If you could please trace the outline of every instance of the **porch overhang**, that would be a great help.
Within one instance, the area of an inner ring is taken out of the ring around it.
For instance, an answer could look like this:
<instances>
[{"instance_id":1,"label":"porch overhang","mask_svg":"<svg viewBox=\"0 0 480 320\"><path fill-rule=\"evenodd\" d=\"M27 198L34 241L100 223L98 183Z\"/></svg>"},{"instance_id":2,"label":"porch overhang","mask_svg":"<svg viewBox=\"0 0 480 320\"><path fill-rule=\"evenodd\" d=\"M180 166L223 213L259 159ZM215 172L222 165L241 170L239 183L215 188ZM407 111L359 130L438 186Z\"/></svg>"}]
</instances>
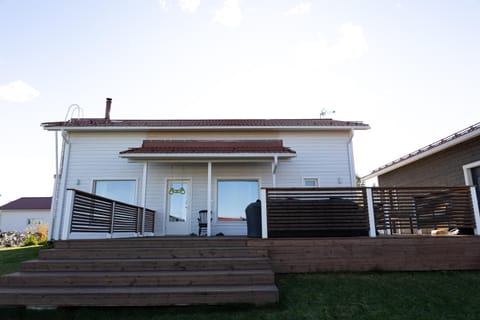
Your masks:
<instances>
[{"instance_id":1,"label":"porch overhang","mask_svg":"<svg viewBox=\"0 0 480 320\"><path fill-rule=\"evenodd\" d=\"M194 154L179 154L171 153L173 154L157 153L140 153L138 154L121 154L120 158L126 158L131 161L155 161L164 162L175 161L198 162L219 161L223 162L236 161L261 162L270 162L274 159L286 159L295 157L297 154L287 154L265 153L258 154L256 153L246 153L242 154L238 153L234 154L220 154L216 153Z\"/></svg>"},{"instance_id":2,"label":"porch overhang","mask_svg":"<svg viewBox=\"0 0 480 320\"><path fill-rule=\"evenodd\" d=\"M288 147L283 147L283 140L234 140L230 141L218 140L144 140L141 147L131 148L127 150L120 152L120 157L129 159L131 161L193 161L197 162L216 161L272 161L272 159L286 159L296 157L296 152Z\"/></svg>"}]
</instances>

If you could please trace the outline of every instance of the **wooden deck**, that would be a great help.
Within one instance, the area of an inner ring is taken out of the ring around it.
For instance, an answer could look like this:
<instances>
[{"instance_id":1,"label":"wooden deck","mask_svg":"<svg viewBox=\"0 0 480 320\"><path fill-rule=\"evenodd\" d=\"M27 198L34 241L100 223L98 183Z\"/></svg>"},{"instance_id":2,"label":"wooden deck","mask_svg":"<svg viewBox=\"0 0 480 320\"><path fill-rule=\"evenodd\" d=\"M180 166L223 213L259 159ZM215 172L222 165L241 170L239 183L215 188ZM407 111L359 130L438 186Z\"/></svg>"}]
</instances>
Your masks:
<instances>
[{"instance_id":1,"label":"wooden deck","mask_svg":"<svg viewBox=\"0 0 480 320\"><path fill-rule=\"evenodd\" d=\"M259 247L268 249L274 273L341 272L390 271L419 271L442 270L471 270L480 269L480 236L445 236L441 237L423 236L388 236L376 238L362 237L338 238L310 238L249 240L249 247Z\"/></svg>"},{"instance_id":2,"label":"wooden deck","mask_svg":"<svg viewBox=\"0 0 480 320\"><path fill-rule=\"evenodd\" d=\"M0 277L0 305L27 306L154 306L239 303L256 304L276 303L278 299L278 290L274 282L274 276L266 248L249 247L246 239L176 238L138 238L134 239L88 240L72 240L55 242L55 248L41 251L39 259L22 263L20 272Z\"/></svg>"},{"instance_id":3,"label":"wooden deck","mask_svg":"<svg viewBox=\"0 0 480 320\"><path fill-rule=\"evenodd\" d=\"M0 277L0 305L33 306L150 306L243 303L257 304L274 303L278 301L278 291L274 282L274 273L398 271L465 270L480 269L480 237L466 236L429 237L425 236L397 237L381 237L263 239L217 237L213 238L151 238L57 241L53 249L42 250L38 260L23 262L20 272Z\"/></svg>"}]
</instances>

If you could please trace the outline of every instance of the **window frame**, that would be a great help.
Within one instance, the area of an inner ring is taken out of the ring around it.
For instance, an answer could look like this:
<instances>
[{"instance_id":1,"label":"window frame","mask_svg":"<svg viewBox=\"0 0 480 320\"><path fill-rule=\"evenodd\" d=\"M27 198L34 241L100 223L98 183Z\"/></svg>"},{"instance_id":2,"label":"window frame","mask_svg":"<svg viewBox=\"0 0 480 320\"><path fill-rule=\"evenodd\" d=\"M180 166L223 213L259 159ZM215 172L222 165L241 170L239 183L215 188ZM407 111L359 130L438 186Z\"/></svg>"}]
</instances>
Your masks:
<instances>
[{"instance_id":1,"label":"window frame","mask_svg":"<svg viewBox=\"0 0 480 320\"><path fill-rule=\"evenodd\" d=\"M318 188L320 185L320 179L317 177L312 177L308 176L310 177L303 177L302 182L302 187L309 188ZM314 186L310 186L306 185L307 181L315 181L316 185Z\"/></svg>"}]
</instances>

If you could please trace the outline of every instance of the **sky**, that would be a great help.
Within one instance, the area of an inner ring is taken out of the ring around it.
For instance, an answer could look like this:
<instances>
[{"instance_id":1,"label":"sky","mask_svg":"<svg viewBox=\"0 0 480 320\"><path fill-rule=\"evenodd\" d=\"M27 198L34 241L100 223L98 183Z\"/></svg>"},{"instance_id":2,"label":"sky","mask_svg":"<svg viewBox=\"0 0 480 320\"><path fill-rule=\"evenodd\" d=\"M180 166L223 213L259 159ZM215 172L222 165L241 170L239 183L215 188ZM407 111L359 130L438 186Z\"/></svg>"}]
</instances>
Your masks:
<instances>
[{"instance_id":1,"label":"sky","mask_svg":"<svg viewBox=\"0 0 480 320\"><path fill-rule=\"evenodd\" d=\"M366 131L356 131L354 141L356 171L361 176L386 163L480 121L480 0L433 1L425 0L87 0L78 1L43 0L0 0L0 204L25 196L48 196L52 194L55 168L55 135L40 128L41 122L64 121L69 105L79 104L85 117L104 117L105 97L113 98L111 117L115 119L288 118L319 118L322 111L329 117L339 120L363 121L372 127Z\"/></svg>"}]
</instances>

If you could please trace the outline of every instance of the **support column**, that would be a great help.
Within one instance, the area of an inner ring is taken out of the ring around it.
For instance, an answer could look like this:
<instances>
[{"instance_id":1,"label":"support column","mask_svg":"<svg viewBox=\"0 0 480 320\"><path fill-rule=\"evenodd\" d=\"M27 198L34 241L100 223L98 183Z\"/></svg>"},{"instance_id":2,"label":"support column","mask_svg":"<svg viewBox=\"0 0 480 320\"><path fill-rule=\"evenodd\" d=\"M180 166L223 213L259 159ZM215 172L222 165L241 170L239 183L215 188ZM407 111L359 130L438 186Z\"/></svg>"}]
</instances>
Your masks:
<instances>
[{"instance_id":1,"label":"support column","mask_svg":"<svg viewBox=\"0 0 480 320\"><path fill-rule=\"evenodd\" d=\"M268 238L268 234L267 207L267 196L266 189L261 189L260 193L261 207L261 232L263 240Z\"/></svg>"},{"instance_id":2,"label":"support column","mask_svg":"<svg viewBox=\"0 0 480 320\"><path fill-rule=\"evenodd\" d=\"M474 231L475 235L480 235L480 215L479 204L476 192L476 188L474 186L470 187L470 188L472 203L474 213L475 227Z\"/></svg>"},{"instance_id":3,"label":"support column","mask_svg":"<svg viewBox=\"0 0 480 320\"><path fill-rule=\"evenodd\" d=\"M143 207L142 214L142 220L141 233L143 236L144 232L145 222L146 204L146 200L147 194L146 190L147 186L148 168L148 161L146 161L145 160L143 169L142 188L142 199L141 206Z\"/></svg>"},{"instance_id":4,"label":"support column","mask_svg":"<svg viewBox=\"0 0 480 320\"><path fill-rule=\"evenodd\" d=\"M212 207L212 163L210 160L208 163L207 184L207 237L211 237L211 223L212 219L211 215Z\"/></svg>"},{"instance_id":5,"label":"support column","mask_svg":"<svg viewBox=\"0 0 480 320\"><path fill-rule=\"evenodd\" d=\"M367 204L368 208L369 226L369 236L372 237L376 237L375 217L374 216L373 196L371 188L366 188Z\"/></svg>"}]
</instances>

